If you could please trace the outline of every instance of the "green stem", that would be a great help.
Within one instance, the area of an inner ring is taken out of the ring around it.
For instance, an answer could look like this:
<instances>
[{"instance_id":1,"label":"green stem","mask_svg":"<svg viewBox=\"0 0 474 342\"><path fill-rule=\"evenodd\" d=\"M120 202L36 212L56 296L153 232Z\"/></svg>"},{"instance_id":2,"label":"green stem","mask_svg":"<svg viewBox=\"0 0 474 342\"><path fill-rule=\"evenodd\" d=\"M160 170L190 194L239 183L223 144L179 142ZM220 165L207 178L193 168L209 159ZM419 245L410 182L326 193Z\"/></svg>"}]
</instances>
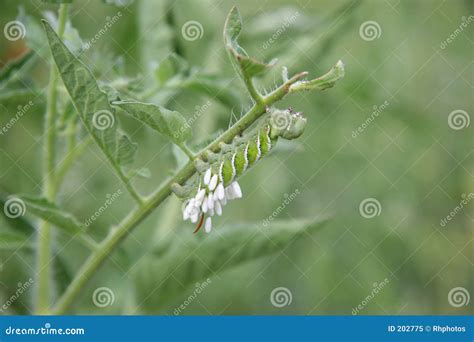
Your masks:
<instances>
[{"instance_id":1,"label":"green stem","mask_svg":"<svg viewBox=\"0 0 474 342\"><path fill-rule=\"evenodd\" d=\"M45 151L43 163L43 174L44 180L43 193L46 198L51 201L55 200L56 195L54 183L55 175L54 169L56 152L56 138L57 94L58 72L54 63L51 63L49 75L49 80L47 100L47 107L45 125ZM51 269L50 264L51 256L52 225L46 221L42 221L39 228L38 235L38 252L37 275L36 308L37 313L44 314L48 311L51 297L50 290ZM58 36L63 36L67 19L68 4L60 4L59 11Z\"/></svg>"},{"instance_id":2,"label":"green stem","mask_svg":"<svg viewBox=\"0 0 474 342\"><path fill-rule=\"evenodd\" d=\"M253 82L253 78L251 78L243 77L244 82L248 91L252 98L253 99L254 99L257 104L259 104L263 103L263 98L259 92L257 90Z\"/></svg>"},{"instance_id":3,"label":"green stem","mask_svg":"<svg viewBox=\"0 0 474 342\"><path fill-rule=\"evenodd\" d=\"M182 184L194 174L195 170L193 162L189 161L174 177L170 179L153 194L144 201L142 206L137 208L121 222L118 226L111 230L108 236L100 243L98 247L89 257L77 273L77 274L65 292L58 301L53 310L53 314L63 314L69 307L88 281L107 258L128 234L171 194L171 185L174 183ZM306 75L306 73L301 73L296 75L263 99L261 103L257 103L239 120L229 129L196 155L197 158L202 158L207 150L211 150L218 151L220 142L229 143L237 135L241 133L265 113L267 108L284 97L288 93L290 85Z\"/></svg>"},{"instance_id":4,"label":"green stem","mask_svg":"<svg viewBox=\"0 0 474 342\"><path fill-rule=\"evenodd\" d=\"M58 167L56 173L55 181L54 186L55 191L58 192L60 187L62 184L66 174L70 169L74 162L86 149L92 141L93 138L87 137L79 145L72 148L68 148L68 151L66 156Z\"/></svg>"},{"instance_id":5,"label":"green stem","mask_svg":"<svg viewBox=\"0 0 474 342\"><path fill-rule=\"evenodd\" d=\"M178 144L178 146L191 160L194 159L194 155L192 151L189 149L185 143L181 143L183 144Z\"/></svg>"}]
</instances>

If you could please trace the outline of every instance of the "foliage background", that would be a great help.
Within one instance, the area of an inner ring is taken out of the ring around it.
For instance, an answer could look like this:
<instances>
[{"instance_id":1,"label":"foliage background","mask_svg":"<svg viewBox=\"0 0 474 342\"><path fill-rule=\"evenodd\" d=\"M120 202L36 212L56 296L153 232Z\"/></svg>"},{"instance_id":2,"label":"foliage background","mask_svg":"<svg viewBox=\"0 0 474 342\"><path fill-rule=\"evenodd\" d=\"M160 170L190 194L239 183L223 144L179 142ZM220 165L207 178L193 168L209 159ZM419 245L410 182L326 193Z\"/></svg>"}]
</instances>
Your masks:
<instances>
[{"instance_id":1,"label":"foliage background","mask_svg":"<svg viewBox=\"0 0 474 342\"><path fill-rule=\"evenodd\" d=\"M276 56L281 60L271 77L260 81L268 90L279 77L279 67L287 65L291 73L307 69L311 76L319 76L341 58L346 65L346 76L336 87L325 92L298 94L287 98L279 107L290 105L307 115L309 123L303 138L281 148L249 172L240 180L245 199L228 204L213 233L218 235L219 227L235 222L255 222L264 230L263 221L283 203L285 194L300 193L277 217L291 222L299 217L334 216L324 229L291 242L280 253L213 274L209 285L181 314L350 314L372 291L374 283L389 282L359 314L466 314L473 303L456 309L448 303L448 292L459 285L473 294L473 231L474 205L472 201L443 228L439 222L462 201L462 195L474 192L473 124L459 131L449 128L448 113L460 108L473 116L473 24L444 49L439 46L474 11L471 1L263 1L137 1L122 8L96 1L76 1L71 8L72 23L84 41L97 34L107 18L122 12L121 18L82 58L106 82L116 80L118 68L139 80L150 76L150 67L174 51L186 59L190 65L224 79L222 88L239 94L241 101L230 100L226 105L212 96L189 90L155 96L155 101L191 117L196 108L210 101L210 107L193 123L194 142L206 139L214 130L227 128L231 110L237 115L251 104L239 80L235 78L221 41L224 18L233 4L237 4L245 21L242 44L250 54L268 60ZM157 210L134 232L92 279L71 312L85 314L172 314L194 290L171 279L166 291L157 291L160 268L153 250L163 241L182 240L194 227L181 221L178 202L173 198ZM0 97L0 125L7 123L18 108L34 97L34 107L5 134L0 136L0 184L3 195L40 192L43 118L48 65L42 58L30 68L19 86L24 92L12 96L3 88ZM59 197L61 205L81 218L87 218L121 185L95 146L90 146L73 168ZM122 123L140 146L137 165L147 165L153 177L135 182L142 193L148 193L168 177L175 166L172 148L164 139L129 119L120 117ZM23 248L2 248L0 252L0 304L6 301L17 288L17 284L35 276L34 234ZM60 294L89 253L81 242L57 231L55 247L55 292ZM91 227L91 235L99 240L127 213L133 200L124 192ZM17 18L19 5L36 18L42 17L42 11L56 7L36 1L3 0L0 25ZM27 49L24 40L12 42L0 37L0 65ZM273 307L269 299L272 289L282 286L292 291L292 303L282 308ZM32 287L2 314L31 314ZM92 304L92 292L103 285L114 292L114 303L102 309ZM381 214L369 220L360 215L359 205L365 198L375 198L381 203ZM181 27L191 19L203 25L203 38L191 42L182 38ZM362 40L358 27L370 19L381 25L381 37L371 41ZM27 233L22 221L0 216L0 230ZM386 100L390 105L356 138L353 132ZM203 250L183 243L195 268L202 268ZM263 44L296 12L298 17L266 49ZM35 224L34 217L24 217Z\"/></svg>"}]
</instances>

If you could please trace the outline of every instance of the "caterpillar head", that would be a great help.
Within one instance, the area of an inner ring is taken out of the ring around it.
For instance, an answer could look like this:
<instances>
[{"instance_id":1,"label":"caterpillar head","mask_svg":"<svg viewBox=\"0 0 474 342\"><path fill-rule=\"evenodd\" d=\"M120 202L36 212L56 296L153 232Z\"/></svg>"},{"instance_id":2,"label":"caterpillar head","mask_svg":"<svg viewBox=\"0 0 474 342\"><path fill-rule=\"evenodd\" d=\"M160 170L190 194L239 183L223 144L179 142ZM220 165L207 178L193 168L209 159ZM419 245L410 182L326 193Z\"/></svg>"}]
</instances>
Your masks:
<instances>
[{"instance_id":1,"label":"caterpillar head","mask_svg":"<svg viewBox=\"0 0 474 342\"><path fill-rule=\"evenodd\" d=\"M283 138L288 140L295 139L302 135L304 131L307 121L301 112L294 112L291 107L285 110L273 109L270 110L270 114L269 123L271 127L271 132L272 136L279 136Z\"/></svg>"}]
</instances>

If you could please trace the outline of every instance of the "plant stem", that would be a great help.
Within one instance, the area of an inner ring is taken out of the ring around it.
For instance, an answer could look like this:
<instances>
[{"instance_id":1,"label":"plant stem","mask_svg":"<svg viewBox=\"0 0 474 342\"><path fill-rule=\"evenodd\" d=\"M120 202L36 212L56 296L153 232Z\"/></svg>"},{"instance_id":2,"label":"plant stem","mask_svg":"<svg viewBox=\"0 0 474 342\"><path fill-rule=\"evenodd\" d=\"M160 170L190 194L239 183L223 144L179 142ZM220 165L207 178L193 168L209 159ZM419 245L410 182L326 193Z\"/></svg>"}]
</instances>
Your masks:
<instances>
[{"instance_id":1,"label":"plant stem","mask_svg":"<svg viewBox=\"0 0 474 342\"><path fill-rule=\"evenodd\" d=\"M47 107L45 125L45 137L44 141L45 147L45 151L43 163L43 175L44 179L43 192L44 196L50 201L54 201L56 196L54 181L55 175L56 136L57 96L58 71L54 63L51 63L49 74L49 80L47 100ZM50 303L50 289L51 269L50 265L51 255L52 225L48 222L42 221L39 228L38 235L38 249L37 278L36 305L36 312L42 314L47 313ZM68 4L61 4L59 8L58 36L62 38L67 20Z\"/></svg>"},{"instance_id":2,"label":"plant stem","mask_svg":"<svg viewBox=\"0 0 474 342\"><path fill-rule=\"evenodd\" d=\"M195 170L193 162L189 161L186 165L182 167L174 177L170 179L153 194L144 201L142 206L138 207L117 226L111 230L108 236L100 243L98 247L90 256L79 270L76 276L58 301L52 312L55 314L63 314L69 307L88 281L107 258L126 236L171 194L171 185L174 183L182 184L194 174ZM229 129L197 154L196 158L201 158L207 150L217 151L221 142L227 143L231 142L234 137L242 132L247 128L266 112L266 108L272 105L284 97L288 93L290 85L306 75L306 73L300 73L293 77L263 99L261 103L257 103L239 120Z\"/></svg>"},{"instance_id":3,"label":"plant stem","mask_svg":"<svg viewBox=\"0 0 474 342\"><path fill-rule=\"evenodd\" d=\"M191 160L194 159L194 155L192 151L189 149L185 143L182 143L177 145Z\"/></svg>"},{"instance_id":4,"label":"plant stem","mask_svg":"<svg viewBox=\"0 0 474 342\"><path fill-rule=\"evenodd\" d=\"M72 142L73 137L69 137L68 148L66 154L66 156L58 166L55 176L54 188L56 192L59 191L61 185L62 185L64 178L66 174L70 169L74 162L86 149L93 140L89 137L85 138L80 144L76 146L75 142Z\"/></svg>"},{"instance_id":5,"label":"plant stem","mask_svg":"<svg viewBox=\"0 0 474 342\"><path fill-rule=\"evenodd\" d=\"M252 98L253 99L254 99L257 104L261 104L263 101L263 99L261 95L256 89L252 78L243 77L244 82L248 91Z\"/></svg>"}]
</instances>

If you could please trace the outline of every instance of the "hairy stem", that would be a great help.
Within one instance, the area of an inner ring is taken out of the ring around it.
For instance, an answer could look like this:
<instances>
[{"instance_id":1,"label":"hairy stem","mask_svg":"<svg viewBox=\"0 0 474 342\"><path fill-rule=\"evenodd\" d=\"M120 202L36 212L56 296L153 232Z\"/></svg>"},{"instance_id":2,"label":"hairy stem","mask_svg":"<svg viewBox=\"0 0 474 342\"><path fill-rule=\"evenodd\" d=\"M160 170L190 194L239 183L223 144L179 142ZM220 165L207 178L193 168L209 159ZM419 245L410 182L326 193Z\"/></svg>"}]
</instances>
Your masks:
<instances>
[{"instance_id":1,"label":"hairy stem","mask_svg":"<svg viewBox=\"0 0 474 342\"><path fill-rule=\"evenodd\" d=\"M49 81L47 99L47 107L45 125L45 132L44 144L45 150L43 164L43 176L44 178L43 191L44 196L50 201L54 201L56 196L55 177L56 138L57 96L57 84L59 75L55 64L51 63L49 75ZM38 234L37 282L36 299L36 312L42 314L47 313L50 303L50 289L51 269L50 265L51 255L52 225L45 220L40 223ZM58 37L63 36L67 19L68 4L61 4L59 8Z\"/></svg>"},{"instance_id":2,"label":"hairy stem","mask_svg":"<svg viewBox=\"0 0 474 342\"><path fill-rule=\"evenodd\" d=\"M159 188L157 191L144 201L142 206L137 208L121 222L118 226L111 230L107 238L105 238L82 266L73 280L59 300L53 310L53 314L63 314L77 297L87 282L106 259L129 233L171 194L171 185L174 183L182 184L195 173L194 163L190 161L178 171L176 175ZM293 77L267 96L263 98L261 102L256 104L239 120L229 129L221 135L196 155L196 158L201 158L207 150L218 151L220 142L229 143L237 135L241 133L265 113L267 108L283 98L289 91L289 87L294 83L306 75L306 73L300 73Z\"/></svg>"},{"instance_id":3,"label":"hairy stem","mask_svg":"<svg viewBox=\"0 0 474 342\"><path fill-rule=\"evenodd\" d=\"M263 99L260 93L256 89L252 78L248 78L244 77L244 82L249 93L252 98L253 99L254 99L257 104L262 103Z\"/></svg>"}]
</instances>

